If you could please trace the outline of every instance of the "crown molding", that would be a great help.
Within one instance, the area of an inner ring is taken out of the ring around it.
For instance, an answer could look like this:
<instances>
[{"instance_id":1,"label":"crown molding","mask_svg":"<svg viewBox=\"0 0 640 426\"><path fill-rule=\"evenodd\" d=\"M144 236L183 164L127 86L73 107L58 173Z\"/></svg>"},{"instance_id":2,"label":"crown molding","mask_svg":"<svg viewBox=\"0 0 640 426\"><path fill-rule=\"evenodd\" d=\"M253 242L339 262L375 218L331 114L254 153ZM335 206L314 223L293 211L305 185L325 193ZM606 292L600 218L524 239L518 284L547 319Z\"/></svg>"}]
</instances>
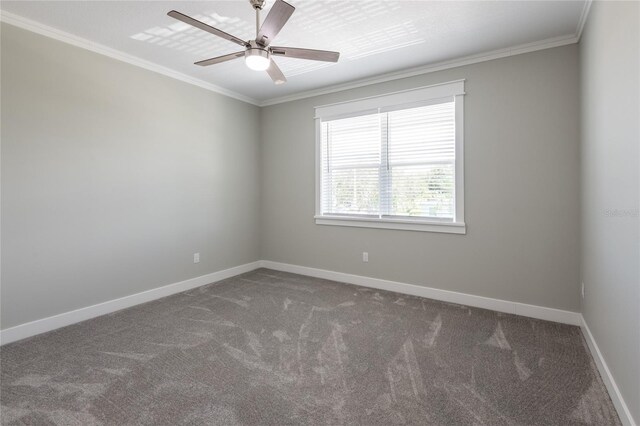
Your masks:
<instances>
[{"instance_id":1,"label":"crown molding","mask_svg":"<svg viewBox=\"0 0 640 426\"><path fill-rule=\"evenodd\" d=\"M249 97L171 69L137 57L103 45L23 17L0 9L0 21L62 42L94 52L136 66L155 72L180 81L197 86L216 93L248 103L259 106L260 102L255 99Z\"/></svg>"},{"instance_id":2,"label":"crown molding","mask_svg":"<svg viewBox=\"0 0 640 426\"><path fill-rule=\"evenodd\" d=\"M260 101L188 75L125 53L57 29L0 9L0 21L30 31L134 65L205 89L238 100L261 107L279 104L391 81L444 70L542 50L572 44L579 42L583 30L592 4L592 0L586 0L575 34L566 36L551 38L539 41L491 51L455 59L388 73L339 84Z\"/></svg>"},{"instance_id":3,"label":"crown molding","mask_svg":"<svg viewBox=\"0 0 640 426\"><path fill-rule=\"evenodd\" d=\"M579 43L589 14L593 1L591 0L586 0L582 11L576 31L576 37Z\"/></svg>"},{"instance_id":4,"label":"crown molding","mask_svg":"<svg viewBox=\"0 0 640 426\"><path fill-rule=\"evenodd\" d=\"M417 67L353 81L347 83L330 86L324 88L306 91L282 97L269 99L258 103L261 107L273 105L357 88L439 71L493 60L567 45L578 43L578 35L571 35L552 38L536 42L524 44L508 48L495 50L479 54Z\"/></svg>"}]
</instances>

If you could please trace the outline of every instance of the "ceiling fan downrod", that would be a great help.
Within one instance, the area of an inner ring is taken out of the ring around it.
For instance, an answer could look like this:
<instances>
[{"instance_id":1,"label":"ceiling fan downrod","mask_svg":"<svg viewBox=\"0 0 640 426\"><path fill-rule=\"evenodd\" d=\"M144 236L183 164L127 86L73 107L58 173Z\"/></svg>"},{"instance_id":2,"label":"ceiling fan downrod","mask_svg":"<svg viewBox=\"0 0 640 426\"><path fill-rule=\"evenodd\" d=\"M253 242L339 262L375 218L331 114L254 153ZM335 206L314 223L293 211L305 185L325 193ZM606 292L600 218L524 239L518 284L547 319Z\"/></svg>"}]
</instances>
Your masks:
<instances>
[{"instance_id":1,"label":"ceiling fan downrod","mask_svg":"<svg viewBox=\"0 0 640 426\"><path fill-rule=\"evenodd\" d=\"M265 0L249 0L251 6L255 9L256 13L256 37L257 39L260 28L260 10L261 12L263 5L264 7Z\"/></svg>"}]
</instances>

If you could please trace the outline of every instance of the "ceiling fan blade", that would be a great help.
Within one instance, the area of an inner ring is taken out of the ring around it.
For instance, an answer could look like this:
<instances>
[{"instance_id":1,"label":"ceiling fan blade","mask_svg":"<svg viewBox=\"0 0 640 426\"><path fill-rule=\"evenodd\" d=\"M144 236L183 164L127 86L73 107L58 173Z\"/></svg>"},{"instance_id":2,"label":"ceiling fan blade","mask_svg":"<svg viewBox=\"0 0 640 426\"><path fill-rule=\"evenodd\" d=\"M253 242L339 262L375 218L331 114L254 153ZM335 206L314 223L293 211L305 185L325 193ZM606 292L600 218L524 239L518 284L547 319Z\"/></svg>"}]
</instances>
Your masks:
<instances>
[{"instance_id":1,"label":"ceiling fan blade","mask_svg":"<svg viewBox=\"0 0 640 426\"><path fill-rule=\"evenodd\" d=\"M203 66L207 66L216 64L232 60L241 57L245 56L245 51L240 51L242 52L237 52L230 54L225 55L212 58L195 62L195 65Z\"/></svg>"},{"instance_id":2,"label":"ceiling fan blade","mask_svg":"<svg viewBox=\"0 0 640 426\"><path fill-rule=\"evenodd\" d=\"M257 34L256 42L267 47L280 31L289 19L295 10L295 7L282 0L276 0L270 11Z\"/></svg>"},{"instance_id":3,"label":"ceiling fan blade","mask_svg":"<svg viewBox=\"0 0 640 426\"><path fill-rule=\"evenodd\" d=\"M271 59L269 69L268 67L267 72L272 79L275 84L278 85L286 83L287 79L286 78L280 69L273 60L274 59Z\"/></svg>"},{"instance_id":4,"label":"ceiling fan blade","mask_svg":"<svg viewBox=\"0 0 640 426\"><path fill-rule=\"evenodd\" d=\"M337 62L341 53L337 52L299 48L283 47L271 47L270 50L273 55L293 58L331 62Z\"/></svg>"},{"instance_id":5,"label":"ceiling fan blade","mask_svg":"<svg viewBox=\"0 0 640 426\"><path fill-rule=\"evenodd\" d=\"M235 43L241 46L245 47L249 44L247 42L225 32L200 21L183 14L174 10L173 10L169 12L168 11L167 15L178 20L195 27L220 37Z\"/></svg>"}]
</instances>

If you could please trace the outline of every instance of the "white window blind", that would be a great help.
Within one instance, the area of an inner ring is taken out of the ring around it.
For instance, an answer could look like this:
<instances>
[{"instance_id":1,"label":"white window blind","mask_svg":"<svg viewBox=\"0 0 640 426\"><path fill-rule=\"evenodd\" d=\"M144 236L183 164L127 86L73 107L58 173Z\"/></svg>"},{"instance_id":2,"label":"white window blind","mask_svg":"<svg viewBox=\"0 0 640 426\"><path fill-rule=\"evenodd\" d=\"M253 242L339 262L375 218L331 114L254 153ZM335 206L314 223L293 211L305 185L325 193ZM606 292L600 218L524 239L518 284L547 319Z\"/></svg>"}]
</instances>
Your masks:
<instances>
[{"instance_id":1,"label":"white window blind","mask_svg":"<svg viewBox=\"0 0 640 426\"><path fill-rule=\"evenodd\" d=\"M393 216L453 219L454 211L455 169L455 116L454 101L432 105L322 122L322 212L333 214L356 214L378 217Z\"/></svg>"},{"instance_id":2,"label":"white window blind","mask_svg":"<svg viewBox=\"0 0 640 426\"><path fill-rule=\"evenodd\" d=\"M425 96L425 91L409 94L410 103L398 104L398 93L382 99L371 98L354 102L351 112L349 103L326 107L320 107L316 110L319 127L318 202L317 221L326 218L340 219L346 226L368 226L376 222L396 222L464 225L461 215L461 164L461 135L456 133L462 128L460 123L462 95L459 91L443 97L443 87L438 87L438 98ZM347 221L362 220L359 224ZM378 108L370 108L378 101Z\"/></svg>"}]
</instances>

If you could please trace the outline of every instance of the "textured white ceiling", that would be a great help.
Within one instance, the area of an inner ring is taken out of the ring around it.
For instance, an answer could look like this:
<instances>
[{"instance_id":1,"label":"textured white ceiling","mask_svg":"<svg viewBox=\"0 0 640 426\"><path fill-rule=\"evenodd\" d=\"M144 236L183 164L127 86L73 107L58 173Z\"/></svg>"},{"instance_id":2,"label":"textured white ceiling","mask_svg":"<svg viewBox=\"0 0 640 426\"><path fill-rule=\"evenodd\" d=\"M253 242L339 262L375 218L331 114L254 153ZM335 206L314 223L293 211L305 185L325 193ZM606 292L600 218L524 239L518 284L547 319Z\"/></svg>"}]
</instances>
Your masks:
<instances>
[{"instance_id":1,"label":"textured white ceiling","mask_svg":"<svg viewBox=\"0 0 640 426\"><path fill-rule=\"evenodd\" d=\"M241 59L204 68L193 65L194 61L238 51L237 45L186 25L167 16L169 10L175 9L246 40L255 38L255 15L247 0L226 1L1 1L4 10L177 71L260 101L429 64L550 39L575 36L586 1L444 1L290 0L297 10L273 43L277 45L341 51L341 59L336 65L281 57L276 60L289 80L286 85L275 86L266 73L248 70ZM268 0L262 18L266 16L274 0Z\"/></svg>"}]
</instances>

